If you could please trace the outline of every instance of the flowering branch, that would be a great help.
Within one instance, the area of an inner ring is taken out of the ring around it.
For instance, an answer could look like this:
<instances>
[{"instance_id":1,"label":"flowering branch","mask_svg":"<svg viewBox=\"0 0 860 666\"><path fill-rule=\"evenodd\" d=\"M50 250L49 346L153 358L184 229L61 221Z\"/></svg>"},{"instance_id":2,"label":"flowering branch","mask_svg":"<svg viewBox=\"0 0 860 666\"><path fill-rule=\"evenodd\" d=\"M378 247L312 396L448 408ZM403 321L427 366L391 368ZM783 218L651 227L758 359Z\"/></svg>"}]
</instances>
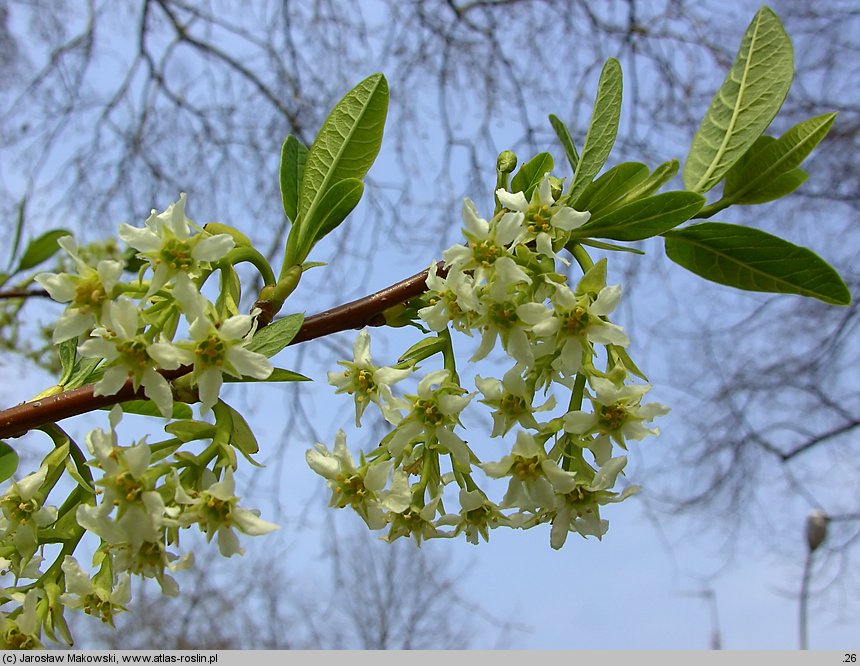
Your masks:
<instances>
[{"instance_id":1,"label":"flowering branch","mask_svg":"<svg viewBox=\"0 0 860 666\"><path fill-rule=\"evenodd\" d=\"M135 389L130 377L118 392L112 395L94 395L94 383L51 396L23 403L0 412L0 438L21 436L30 430L43 425L130 400L145 398L143 386ZM306 318L297 334L289 344L296 344L346 330L385 325L385 320L382 313L390 307L403 303L427 290L426 280L429 273L425 270L372 294ZM173 380L191 372L192 367L185 365L173 370L164 370L160 373L168 380ZM444 273L440 265L438 269L440 275Z\"/></svg>"}]
</instances>

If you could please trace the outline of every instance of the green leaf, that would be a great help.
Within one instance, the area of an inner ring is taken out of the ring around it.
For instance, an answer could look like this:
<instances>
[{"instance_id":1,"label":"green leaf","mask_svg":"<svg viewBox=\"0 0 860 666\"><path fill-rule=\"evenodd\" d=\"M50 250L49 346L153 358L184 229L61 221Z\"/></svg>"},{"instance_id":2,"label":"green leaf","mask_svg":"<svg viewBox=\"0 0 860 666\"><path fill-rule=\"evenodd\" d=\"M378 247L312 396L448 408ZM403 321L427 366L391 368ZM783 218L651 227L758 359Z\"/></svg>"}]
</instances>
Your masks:
<instances>
[{"instance_id":1,"label":"green leaf","mask_svg":"<svg viewBox=\"0 0 860 666\"><path fill-rule=\"evenodd\" d=\"M806 179L799 176L804 173L797 168L825 136L836 118L837 113L829 113L811 118L794 126L778 139L767 137L761 137L727 174L723 197L734 203L750 204L767 202L779 197L773 196L773 192L783 192L782 196L792 191ZM795 174L790 178L784 179L780 185L775 186L775 181L790 173ZM790 182L796 183L794 188L788 189Z\"/></svg>"},{"instance_id":2,"label":"green leaf","mask_svg":"<svg viewBox=\"0 0 860 666\"><path fill-rule=\"evenodd\" d=\"M554 167L554 162L550 153L544 152L537 155L522 166L517 173L511 180L511 193L523 192L527 200L531 201L531 196L534 189Z\"/></svg>"},{"instance_id":3,"label":"green leaf","mask_svg":"<svg viewBox=\"0 0 860 666\"><path fill-rule=\"evenodd\" d=\"M715 186L767 128L783 104L793 78L793 47L779 19L768 7L762 7L756 14L745 33L732 68L711 103L695 136L684 168L683 177L686 188L696 192L707 192Z\"/></svg>"},{"instance_id":4,"label":"green leaf","mask_svg":"<svg viewBox=\"0 0 860 666\"><path fill-rule=\"evenodd\" d=\"M580 159L576 167L569 194L571 200L575 200L599 172L607 160L615 141L619 125L622 96L622 73L620 63L611 57L605 64L601 73L593 114Z\"/></svg>"},{"instance_id":5,"label":"green leaf","mask_svg":"<svg viewBox=\"0 0 860 666\"><path fill-rule=\"evenodd\" d=\"M618 251L636 254L639 255L645 255L645 252L637 248L616 245L616 244L607 243L590 239L579 239L577 242L582 245L593 247L598 249L602 249L610 251Z\"/></svg>"},{"instance_id":6,"label":"green leaf","mask_svg":"<svg viewBox=\"0 0 860 666\"><path fill-rule=\"evenodd\" d=\"M661 187L672 179L677 173L680 167L678 160L673 159L660 165L645 179L641 181L622 198L618 203L624 204L650 196L656 192Z\"/></svg>"},{"instance_id":7,"label":"green leaf","mask_svg":"<svg viewBox=\"0 0 860 666\"><path fill-rule=\"evenodd\" d=\"M15 230L9 258L7 265L7 272L11 269L18 251L21 237L25 220L26 196L18 203L18 214L17 214Z\"/></svg>"},{"instance_id":8,"label":"green leaf","mask_svg":"<svg viewBox=\"0 0 860 666\"><path fill-rule=\"evenodd\" d=\"M72 376L75 367L75 363L77 356L77 349L78 339L76 337L65 341L56 346L61 364L62 371L61 376L58 382L59 386L64 386Z\"/></svg>"},{"instance_id":9,"label":"green leaf","mask_svg":"<svg viewBox=\"0 0 860 666\"><path fill-rule=\"evenodd\" d=\"M571 238L607 238L615 240L630 241L646 239L663 233L688 220L704 206L705 199L702 195L685 191L672 191L632 202L604 215L593 218L583 226L573 230Z\"/></svg>"},{"instance_id":10,"label":"green leaf","mask_svg":"<svg viewBox=\"0 0 860 666\"><path fill-rule=\"evenodd\" d=\"M301 328L304 318L303 313L295 313L280 319L257 331L252 339L245 347L250 351L259 353L269 358L275 355L288 345Z\"/></svg>"},{"instance_id":11,"label":"green leaf","mask_svg":"<svg viewBox=\"0 0 860 666\"><path fill-rule=\"evenodd\" d=\"M121 406L124 413L156 417L162 417L161 412L151 400L132 400L121 403ZM178 419L189 419L193 416L193 412L190 406L181 402L174 401L171 418ZM110 411L111 407L102 407L103 410Z\"/></svg>"},{"instance_id":12,"label":"green leaf","mask_svg":"<svg viewBox=\"0 0 860 666\"><path fill-rule=\"evenodd\" d=\"M374 74L356 85L334 108L324 123L308 153L300 191L298 218L303 219L313 219L327 191L335 184L347 179L364 177L377 156L381 143L387 111L389 94L386 79L382 74Z\"/></svg>"},{"instance_id":13,"label":"green leaf","mask_svg":"<svg viewBox=\"0 0 860 666\"><path fill-rule=\"evenodd\" d=\"M626 162L617 165L586 186L575 202L570 205L578 211L590 211L593 217L608 209L617 201L622 198L635 187L648 177L649 169L645 164L636 162Z\"/></svg>"},{"instance_id":14,"label":"green leaf","mask_svg":"<svg viewBox=\"0 0 860 666\"><path fill-rule=\"evenodd\" d=\"M797 294L818 299L830 304L847 305L851 300L850 292L835 269L809 249L795 245L783 239L752 228L708 221L665 233L665 252L670 259L690 271L710 281L750 291Z\"/></svg>"},{"instance_id":15,"label":"green leaf","mask_svg":"<svg viewBox=\"0 0 860 666\"><path fill-rule=\"evenodd\" d=\"M288 135L282 147L280 167L280 183L284 212L291 222L295 222L297 218L300 189L308 152L306 147L292 135Z\"/></svg>"},{"instance_id":16,"label":"green leaf","mask_svg":"<svg viewBox=\"0 0 860 666\"><path fill-rule=\"evenodd\" d=\"M566 156L571 166L571 170L575 172L579 161L579 155L576 149L571 135L565 123L553 114L549 114L549 119L550 123L565 151Z\"/></svg>"},{"instance_id":17,"label":"green leaf","mask_svg":"<svg viewBox=\"0 0 860 666\"><path fill-rule=\"evenodd\" d=\"M808 179L809 174L801 168L796 168L788 172L781 174L771 181L754 192L748 193L742 201L735 203L752 204L759 204L769 202L783 197L793 192Z\"/></svg>"},{"instance_id":18,"label":"green leaf","mask_svg":"<svg viewBox=\"0 0 860 666\"><path fill-rule=\"evenodd\" d=\"M293 371L280 368L274 368L272 373L267 379L257 379L249 377L238 378L225 374L223 378L223 382L240 382L244 383L251 382L284 382L307 381L312 381L312 379Z\"/></svg>"},{"instance_id":19,"label":"green leaf","mask_svg":"<svg viewBox=\"0 0 860 666\"><path fill-rule=\"evenodd\" d=\"M4 441L0 441L0 482L3 482L12 477L17 469L19 461L19 457L16 451Z\"/></svg>"},{"instance_id":20,"label":"green leaf","mask_svg":"<svg viewBox=\"0 0 860 666\"><path fill-rule=\"evenodd\" d=\"M56 241L63 236L72 235L69 231L62 229L55 229L45 233L30 242L24 252L19 262L16 272L20 272L38 265L53 256L60 248Z\"/></svg>"},{"instance_id":21,"label":"green leaf","mask_svg":"<svg viewBox=\"0 0 860 666\"><path fill-rule=\"evenodd\" d=\"M343 222L359 202L363 194L364 186L361 180L350 178L333 184L322 198L320 205L316 210L315 217L309 217L303 220L298 242L299 256L307 256L312 246Z\"/></svg>"},{"instance_id":22,"label":"green leaf","mask_svg":"<svg viewBox=\"0 0 860 666\"><path fill-rule=\"evenodd\" d=\"M95 358L79 358L75 364L75 368L71 376L64 385L64 390L72 390L80 387L86 384L93 376L102 360Z\"/></svg>"}]
</instances>

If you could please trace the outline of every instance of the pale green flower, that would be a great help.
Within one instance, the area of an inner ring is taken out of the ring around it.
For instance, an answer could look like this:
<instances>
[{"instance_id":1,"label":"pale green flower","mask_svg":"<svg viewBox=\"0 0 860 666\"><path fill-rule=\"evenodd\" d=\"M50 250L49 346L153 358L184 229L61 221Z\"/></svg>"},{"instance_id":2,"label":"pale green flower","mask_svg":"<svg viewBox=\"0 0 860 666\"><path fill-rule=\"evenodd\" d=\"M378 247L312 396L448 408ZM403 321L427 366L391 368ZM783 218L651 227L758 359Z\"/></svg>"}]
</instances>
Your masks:
<instances>
[{"instance_id":1,"label":"pale green flower","mask_svg":"<svg viewBox=\"0 0 860 666\"><path fill-rule=\"evenodd\" d=\"M591 483L576 486L570 493L556 493L556 509L553 517L550 537L552 548L559 549L563 546L569 532L575 531L584 537L597 536L599 540L608 529L608 522L600 517L599 507L606 504L620 502L639 491L638 486L631 486L618 493L609 491L615 484L617 476L621 473L627 462L627 458L622 456L608 460L595 475Z\"/></svg>"},{"instance_id":2,"label":"pale green flower","mask_svg":"<svg viewBox=\"0 0 860 666\"><path fill-rule=\"evenodd\" d=\"M44 498L40 491L47 478L48 467L43 464L37 471L28 475L19 481L13 481L0 500L3 516L4 537L11 537L17 551L26 561L34 554L39 543L38 529L52 524L57 520L58 508L51 506L43 506Z\"/></svg>"},{"instance_id":3,"label":"pale green flower","mask_svg":"<svg viewBox=\"0 0 860 666\"><path fill-rule=\"evenodd\" d=\"M444 331L450 322L455 329L470 335L470 328L480 309L474 279L462 270L452 268L444 279L438 276L436 261L429 268L427 281L429 305L418 310L418 316L434 331Z\"/></svg>"},{"instance_id":4,"label":"pale green flower","mask_svg":"<svg viewBox=\"0 0 860 666\"><path fill-rule=\"evenodd\" d=\"M73 556L67 554L61 566L65 576L65 593L59 596L59 600L65 607L80 610L87 614L94 616L113 627L113 617L116 612L125 611L125 607L131 599L130 578L127 573L121 575L113 587L105 587L89 577L82 569Z\"/></svg>"},{"instance_id":5,"label":"pale green flower","mask_svg":"<svg viewBox=\"0 0 860 666\"><path fill-rule=\"evenodd\" d=\"M120 226L119 237L139 252L139 256L149 261L154 272L148 295L153 294L164 286L168 280L182 273L189 275L197 274L202 266L223 258L236 244L229 234L212 235L205 231L192 235L191 230L192 223L185 216L186 193L181 193L178 201L169 205L163 213L153 210L142 229L125 224Z\"/></svg>"},{"instance_id":6,"label":"pale green flower","mask_svg":"<svg viewBox=\"0 0 860 666\"><path fill-rule=\"evenodd\" d=\"M460 423L459 418L460 413L473 398L474 394L465 395L465 390L451 380L450 372L446 370L439 370L430 373L419 382L416 395L406 395L410 411L397 426L387 444L388 450L395 458L401 456L408 445L417 440L423 441L429 448L438 448L444 452L449 453L462 465L468 467L470 456L470 452L465 442L452 431Z\"/></svg>"},{"instance_id":7,"label":"pale green flower","mask_svg":"<svg viewBox=\"0 0 860 666\"><path fill-rule=\"evenodd\" d=\"M489 530L501 526L510 525L510 520L502 514L499 507L488 499L482 491L460 488L459 497L461 509L459 514L446 514L437 521L437 526L454 526L454 536L463 533L469 543L477 545L480 537L488 542L489 536Z\"/></svg>"},{"instance_id":8,"label":"pale green flower","mask_svg":"<svg viewBox=\"0 0 860 666\"><path fill-rule=\"evenodd\" d=\"M558 204L552 196L549 174L546 174L540 184L534 189L531 201L527 201L523 192L510 193L503 189L497 189L496 194L502 206L508 210L518 212L523 215L526 233L525 241L534 239L539 253L551 257L556 257L552 243L562 235L585 224L590 219L590 213L577 211L572 208Z\"/></svg>"},{"instance_id":9,"label":"pale green flower","mask_svg":"<svg viewBox=\"0 0 860 666\"><path fill-rule=\"evenodd\" d=\"M609 380L601 377L590 377L589 381L596 395L587 394L594 411L590 412L579 410L569 412L564 418L564 428L567 432L583 436L593 434L610 437L623 448L626 439L640 440L649 435L659 435L659 428L647 428L643 423L670 412L669 408L661 403L640 404L642 397L651 389L650 385L638 385L626 384L619 387Z\"/></svg>"},{"instance_id":10,"label":"pale green flower","mask_svg":"<svg viewBox=\"0 0 860 666\"><path fill-rule=\"evenodd\" d=\"M243 554L244 550L240 548L238 538L234 532L236 530L251 536L259 536L280 528L277 525L261 518L258 511L243 508L238 505L239 498L235 496L235 484L232 471L228 466L220 480L215 480L214 474L208 473L211 482L205 489L192 494L183 489L181 485L177 485L176 501L183 505L183 509L177 520L184 526L197 524L210 540L217 535L219 550L224 557L229 557L235 554Z\"/></svg>"},{"instance_id":11,"label":"pale green flower","mask_svg":"<svg viewBox=\"0 0 860 666\"><path fill-rule=\"evenodd\" d=\"M193 365L192 378L198 389L203 412L210 410L217 402L225 373L235 377L251 377L257 379L266 379L271 373L273 368L267 357L244 348L252 338L257 325L253 315L234 315L217 326L206 316L200 316L188 327L191 340L173 343L161 342L152 344L147 350L163 367Z\"/></svg>"},{"instance_id":12,"label":"pale green flower","mask_svg":"<svg viewBox=\"0 0 860 666\"><path fill-rule=\"evenodd\" d=\"M523 367L518 364L507 371L501 381L495 378L483 378L477 375L475 382L485 399L479 401L495 409L492 413L494 425L491 437L499 437L505 434L517 423L526 428L537 430L540 426L534 417L534 413L554 409L556 401L552 395L543 405L533 407L534 389L522 377Z\"/></svg>"},{"instance_id":13,"label":"pale green flower","mask_svg":"<svg viewBox=\"0 0 860 666\"><path fill-rule=\"evenodd\" d=\"M39 603L44 595L44 591L38 588L32 588L26 594L14 593L10 595L14 601L20 604L21 612L11 620L9 612L4 612L0 618L0 648L12 650L39 649L44 647L40 639L41 633L41 622L38 610Z\"/></svg>"},{"instance_id":14,"label":"pale green flower","mask_svg":"<svg viewBox=\"0 0 860 666\"><path fill-rule=\"evenodd\" d=\"M390 460L377 460L357 467L346 445L346 434L340 429L336 435L333 453L320 443L306 453L306 461L313 470L325 478L332 493L330 506L341 508L351 506L372 530L380 529L386 525L386 512L391 511L398 513L405 511L412 503L406 474L400 469L394 471L394 462ZM390 491L385 490L390 474L392 478Z\"/></svg>"},{"instance_id":15,"label":"pale green flower","mask_svg":"<svg viewBox=\"0 0 860 666\"><path fill-rule=\"evenodd\" d=\"M103 377L95 384L94 395L116 395L130 376L136 391L142 384L146 396L154 402L163 417L170 418L173 408L173 394L169 382L158 372L159 368L171 370L178 368L180 364L175 355L164 353L165 343L154 345L139 329L138 305L125 297L107 305L103 319L103 326L94 330L91 337L79 346L79 351L84 357L103 358L108 362Z\"/></svg>"},{"instance_id":16,"label":"pale green flower","mask_svg":"<svg viewBox=\"0 0 860 666\"><path fill-rule=\"evenodd\" d=\"M548 457L543 447L536 442L533 436L520 430L510 455L504 457L498 463L484 463L480 466L491 478L502 478L510 476L509 486L501 504L502 508L512 507L532 511L554 508L557 494L565 494L573 491L577 483L574 473L565 471L559 468L556 462Z\"/></svg>"},{"instance_id":17,"label":"pale green flower","mask_svg":"<svg viewBox=\"0 0 860 666\"><path fill-rule=\"evenodd\" d=\"M413 368L399 369L375 366L371 363L370 338L367 330L361 330L354 343L354 361L339 361L338 364L346 367L345 372L328 372L328 382L337 388L337 393L347 393L354 396L355 404L355 422L357 427L361 426L360 419L370 402L377 404L386 420L393 424L399 423L401 415L396 409L390 386L413 373Z\"/></svg>"},{"instance_id":18,"label":"pale green flower","mask_svg":"<svg viewBox=\"0 0 860 666\"><path fill-rule=\"evenodd\" d=\"M101 318L104 306L110 302L112 292L124 270L120 261L100 260L95 268L89 265L79 256L77 244L71 236L64 236L56 242L74 259L78 271L77 275L62 273L41 273L34 279L47 290L53 300L69 304L54 326L53 343L59 343L83 334L97 325Z\"/></svg>"}]
</instances>

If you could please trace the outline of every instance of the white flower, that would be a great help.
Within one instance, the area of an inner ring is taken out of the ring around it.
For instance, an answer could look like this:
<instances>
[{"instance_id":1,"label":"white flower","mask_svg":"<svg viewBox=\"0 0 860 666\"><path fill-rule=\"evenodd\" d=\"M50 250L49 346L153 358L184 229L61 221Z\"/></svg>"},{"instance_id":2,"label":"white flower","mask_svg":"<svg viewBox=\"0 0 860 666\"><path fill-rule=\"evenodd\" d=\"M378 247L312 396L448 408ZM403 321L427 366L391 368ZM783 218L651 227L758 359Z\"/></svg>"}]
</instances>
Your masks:
<instances>
[{"instance_id":1,"label":"white flower","mask_svg":"<svg viewBox=\"0 0 860 666\"><path fill-rule=\"evenodd\" d=\"M468 542L477 545L481 536L487 542L489 538L489 529L510 524L510 520L502 514L499 507L488 499L480 490L469 490L461 488L459 498L461 509L459 514L446 514L437 521L437 526L454 526L454 535L464 533Z\"/></svg>"},{"instance_id":2,"label":"white flower","mask_svg":"<svg viewBox=\"0 0 860 666\"><path fill-rule=\"evenodd\" d=\"M108 304L103 320L104 326L93 330L92 337L79 346L79 352L86 357L103 358L108 362L104 375L95 385L94 395L113 395L119 391L131 375L135 391L142 385L146 396L154 402L163 416L168 418L172 415L173 395L169 382L158 372L159 368L175 370L180 364L175 357L164 353L165 344L153 345L139 329L138 305L128 299L121 297L118 301Z\"/></svg>"},{"instance_id":3,"label":"white flower","mask_svg":"<svg viewBox=\"0 0 860 666\"><path fill-rule=\"evenodd\" d=\"M208 411L216 404L223 381L223 373L236 377L248 376L257 379L265 379L271 374L273 367L266 357L261 354L247 350L245 346L252 338L257 325L253 315L236 315L227 319L218 327L206 316L198 316L188 329L192 340L173 343L160 342L152 344L147 351L164 367L184 365L193 365L192 377L199 390L199 395L203 411Z\"/></svg>"},{"instance_id":4,"label":"white flower","mask_svg":"<svg viewBox=\"0 0 860 666\"><path fill-rule=\"evenodd\" d=\"M525 234L522 223L524 216L520 213L506 213L488 222L478 216L474 203L469 199L465 199L462 211L464 225L463 232L469 245L457 245L447 249L442 255L447 268L453 267L462 270L473 270L475 282L479 283L484 279L486 272L498 259L508 256L508 250L521 241Z\"/></svg>"},{"instance_id":5,"label":"white flower","mask_svg":"<svg viewBox=\"0 0 860 666\"><path fill-rule=\"evenodd\" d=\"M60 603L69 608L81 610L87 614L92 615L113 626L113 616L118 611L126 611L125 605L131 600L130 579L127 573L121 575L115 586L107 587L99 584L82 570L75 558L67 554L61 566L65 576L65 593L59 596Z\"/></svg>"},{"instance_id":6,"label":"white flower","mask_svg":"<svg viewBox=\"0 0 860 666\"><path fill-rule=\"evenodd\" d=\"M353 362L341 361L337 363L347 369L342 372L328 372L328 382L337 388L337 393L347 393L355 396L355 426L360 427L360 418L371 401L377 404L386 420L394 424L400 421L401 416L395 407L390 385L402 380L413 372L413 368L401 369L374 366L371 362L370 339L368 331L363 329L358 335L354 343L354 358Z\"/></svg>"},{"instance_id":7,"label":"white flower","mask_svg":"<svg viewBox=\"0 0 860 666\"><path fill-rule=\"evenodd\" d=\"M429 305L418 310L418 316L427 323L432 331L443 331L451 322L455 329L468 333L479 309L479 304L474 279L461 270L453 268L448 271L447 277L442 278L437 275L437 265L435 261L429 268L427 281Z\"/></svg>"},{"instance_id":8,"label":"white flower","mask_svg":"<svg viewBox=\"0 0 860 666\"><path fill-rule=\"evenodd\" d=\"M245 509L238 505L239 498L235 496L235 485L231 468L226 468L222 480L215 480L212 474L210 486L192 496L185 492L181 485L177 485L177 501L186 505L178 518L182 525L198 524L209 540L217 535L220 553L225 557L243 553L233 529L252 536L259 536L278 529L277 525L261 518L258 511Z\"/></svg>"},{"instance_id":9,"label":"white flower","mask_svg":"<svg viewBox=\"0 0 860 666\"><path fill-rule=\"evenodd\" d=\"M553 242L563 234L581 226L589 220L591 213L578 211L566 206L558 205L552 195L549 174L546 174L539 186L534 189L530 203L522 192L510 193L503 189L497 189L496 194L502 206L509 210L522 213L527 233L526 240L535 239L538 252L547 256L554 257Z\"/></svg>"},{"instance_id":10,"label":"white flower","mask_svg":"<svg viewBox=\"0 0 860 666\"><path fill-rule=\"evenodd\" d=\"M594 412L570 411L564 418L564 429L568 432L582 436L595 433L601 436L608 436L621 446L625 447L625 439L640 440L649 435L659 435L659 428L646 428L642 422L649 421L670 411L668 407L660 403L640 404L642 397L651 389L651 385L632 385L628 384L618 387L609 380L601 377L590 377L589 382L597 395L588 395L593 407Z\"/></svg>"},{"instance_id":11,"label":"white flower","mask_svg":"<svg viewBox=\"0 0 860 666\"><path fill-rule=\"evenodd\" d=\"M560 469L555 461L548 457L543 447L537 444L533 436L520 430L510 455L506 456L498 463L483 463L481 467L491 478L502 478L510 475L511 479L501 507L515 507L526 510L550 509L554 507L556 493L565 494L571 492L576 486L575 474Z\"/></svg>"},{"instance_id":12,"label":"white flower","mask_svg":"<svg viewBox=\"0 0 860 666\"><path fill-rule=\"evenodd\" d=\"M387 446L392 456L399 457L408 445L417 439L421 439L430 448L439 448L444 452L450 453L457 462L468 467L470 456L468 445L452 431L460 423L459 414L475 395L462 395L466 392L457 384L451 381L449 370L439 370L430 373L419 382L416 395L405 396L411 401L411 411L404 418L393 432ZM439 386L435 389L431 388L435 385Z\"/></svg>"},{"instance_id":13,"label":"white flower","mask_svg":"<svg viewBox=\"0 0 860 666\"><path fill-rule=\"evenodd\" d=\"M553 395L541 406L533 407L534 387L528 385L522 376L523 367L518 364L506 372L502 381L495 378L483 378L477 375L475 382L485 399L479 401L495 409L492 414L494 423L491 437L498 437L507 433L516 422L524 427L537 430L539 426L533 415L535 412L551 410L555 407L556 402Z\"/></svg>"},{"instance_id":14,"label":"white flower","mask_svg":"<svg viewBox=\"0 0 860 666\"><path fill-rule=\"evenodd\" d=\"M376 460L357 468L347 447L345 433L340 429L335 438L334 451L330 452L323 444L317 443L314 449L306 451L306 461L311 468L326 479L332 492L330 506L341 508L351 506L372 530L380 529L386 525L386 511L400 513L407 510L411 502L407 476L401 469L394 470L390 491L384 489L394 466L393 460Z\"/></svg>"},{"instance_id":15,"label":"white flower","mask_svg":"<svg viewBox=\"0 0 860 666\"><path fill-rule=\"evenodd\" d=\"M607 321L603 318L614 310L620 300L621 288L617 285L604 287L593 301L587 293L579 296L565 285L557 285L552 296L553 310L549 310L542 303L526 303L517 308L517 316L530 325L534 336L542 338L553 337L555 357L551 366L563 376L572 376L582 368L583 356L593 355L592 343L625 346L629 345L629 339L621 327Z\"/></svg>"},{"instance_id":16,"label":"white flower","mask_svg":"<svg viewBox=\"0 0 860 666\"><path fill-rule=\"evenodd\" d=\"M110 301L112 292L118 281L123 269L121 261L100 260L95 268L89 265L79 256L76 241L70 236L65 236L56 241L75 261L78 271L78 275L47 273L36 275L35 280L48 291L53 300L70 304L56 323L53 334L53 343L59 343L83 334L97 324L101 318L103 307Z\"/></svg>"},{"instance_id":17,"label":"white flower","mask_svg":"<svg viewBox=\"0 0 860 666\"><path fill-rule=\"evenodd\" d=\"M181 193L178 201L169 205L163 213L152 210L150 217L146 220L144 229L122 224L118 235L133 248L139 250L141 256L149 261L154 271L148 295L153 294L166 284L168 280L182 273L195 275L201 264L216 261L224 257L235 245L234 240L227 234L212 235L204 231L192 236L190 232L191 223L185 216L186 193Z\"/></svg>"},{"instance_id":18,"label":"white flower","mask_svg":"<svg viewBox=\"0 0 860 666\"><path fill-rule=\"evenodd\" d=\"M40 492L46 480L49 469L43 464L37 471L28 475L19 481L13 481L0 500L0 507L3 513L5 538L11 536L17 552L22 555L22 560L28 560L34 554L38 545L38 529L52 524L57 520L58 511L56 507L43 506L45 492Z\"/></svg>"},{"instance_id":19,"label":"white flower","mask_svg":"<svg viewBox=\"0 0 860 666\"><path fill-rule=\"evenodd\" d=\"M622 456L608 460L598 471L590 484L580 485L565 494L560 493L556 495L556 511L553 518L550 537L552 548L558 549L563 546L570 531L576 531L584 537L593 536L601 538L608 528L608 521L601 519L598 507L606 504L620 502L639 491L638 486L630 486L619 493L610 491L627 462L627 458Z\"/></svg>"}]
</instances>

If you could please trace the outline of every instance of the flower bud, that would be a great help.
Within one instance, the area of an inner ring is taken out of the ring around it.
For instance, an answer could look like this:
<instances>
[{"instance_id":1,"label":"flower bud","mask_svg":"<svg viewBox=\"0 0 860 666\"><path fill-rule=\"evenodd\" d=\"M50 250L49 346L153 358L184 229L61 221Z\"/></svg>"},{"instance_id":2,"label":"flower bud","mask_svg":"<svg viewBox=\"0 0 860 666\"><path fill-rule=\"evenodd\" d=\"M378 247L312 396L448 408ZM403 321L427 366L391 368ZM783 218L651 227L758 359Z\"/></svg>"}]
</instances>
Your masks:
<instances>
[{"instance_id":1,"label":"flower bud","mask_svg":"<svg viewBox=\"0 0 860 666\"><path fill-rule=\"evenodd\" d=\"M517 165L517 156L511 150L505 150L500 153L497 160L497 170L501 173L509 173L513 172Z\"/></svg>"}]
</instances>

